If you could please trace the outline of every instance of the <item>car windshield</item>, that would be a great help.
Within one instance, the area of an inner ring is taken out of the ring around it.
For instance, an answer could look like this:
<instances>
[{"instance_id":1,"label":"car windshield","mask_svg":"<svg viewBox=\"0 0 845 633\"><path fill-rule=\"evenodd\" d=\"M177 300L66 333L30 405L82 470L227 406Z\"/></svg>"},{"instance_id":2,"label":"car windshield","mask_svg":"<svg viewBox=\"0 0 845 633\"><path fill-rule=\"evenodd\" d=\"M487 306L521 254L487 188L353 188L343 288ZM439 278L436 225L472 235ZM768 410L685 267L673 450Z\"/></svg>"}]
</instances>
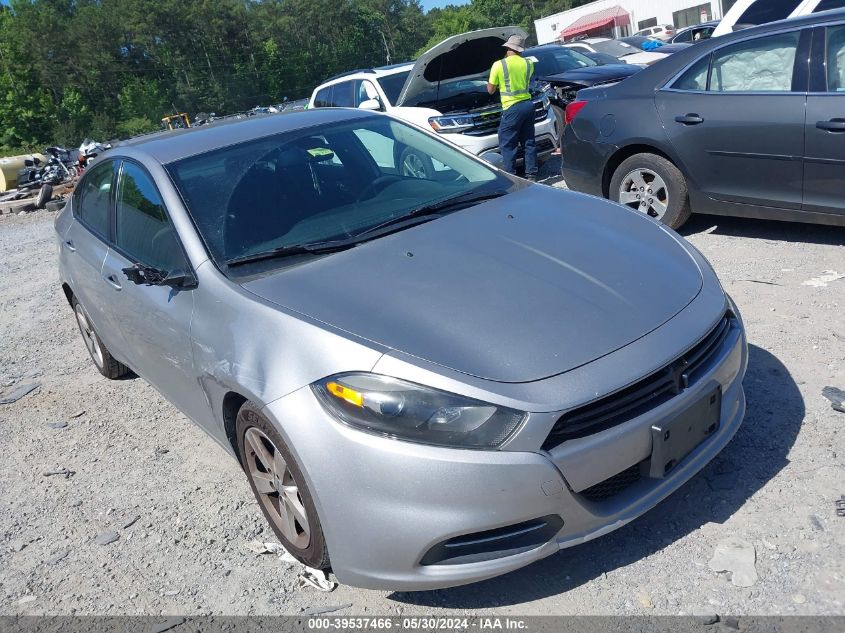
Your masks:
<instances>
[{"instance_id":1,"label":"car windshield","mask_svg":"<svg viewBox=\"0 0 845 633\"><path fill-rule=\"evenodd\" d=\"M434 204L439 209L444 201L453 199L470 200L509 190L515 183L484 163L413 127L380 115L367 117L263 137L180 160L166 166L213 260L231 275L233 260L238 262L237 274L252 267L239 265L261 259L263 267L281 265L282 257L260 257L275 252L308 251L297 255L314 256L310 249L317 245L324 249L327 242L348 242L368 231L377 237L375 229Z\"/></svg>"},{"instance_id":2,"label":"car windshield","mask_svg":"<svg viewBox=\"0 0 845 633\"><path fill-rule=\"evenodd\" d=\"M395 104L407 79L410 74L410 69L407 71L378 77L377 80L391 105Z\"/></svg>"},{"instance_id":3,"label":"car windshield","mask_svg":"<svg viewBox=\"0 0 845 633\"><path fill-rule=\"evenodd\" d=\"M549 76L580 68L596 66L599 64L584 55L574 50L562 47L558 49L551 49L532 51L526 51L526 56L535 63L535 75L540 76Z\"/></svg>"},{"instance_id":4,"label":"car windshield","mask_svg":"<svg viewBox=\"0 0 845 633\"><path fill-rule=\"evenodd\" d=\"M590 44L596 51L614 56L614 57L619 58L636 53L637 49L623 42L615 40L603 40L605 41L594 42Z\"/></svg>"}]
</instances>

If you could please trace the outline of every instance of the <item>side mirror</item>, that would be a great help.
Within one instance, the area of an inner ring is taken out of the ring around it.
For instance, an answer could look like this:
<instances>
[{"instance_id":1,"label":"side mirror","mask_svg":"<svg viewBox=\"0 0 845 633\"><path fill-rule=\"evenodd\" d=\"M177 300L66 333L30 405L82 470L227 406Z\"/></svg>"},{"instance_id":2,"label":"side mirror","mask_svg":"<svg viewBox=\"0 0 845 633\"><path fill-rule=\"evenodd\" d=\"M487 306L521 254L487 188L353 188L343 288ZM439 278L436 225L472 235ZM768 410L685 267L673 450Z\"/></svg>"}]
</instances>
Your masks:
<instances>
[{"instance_id":1,"label":"side mirror","mask_svg":"<svg viewBox=\"0 0 845 633\"><path fill-rule=\"evenodd\" d=\"M479 157L486 162L495 167L501 169L504 164L504 160L502 156L499 152L495 151L487 151L482 153Z\"/></svg>"},{"instance_id":2,"label":"side mirror","mask_svg":"<svg viewBox=\"0 0 845 633\"><path fill-rule=\"evenodd\" d=\"M361 102L358 107L359 109L375 111L380 111L382 108L381 104L378 99L368 99Z\"/></svg>"},{"instance_id":3,"label":"side mirror","mask_svg":"<svg viewBox=\"0 0 845 633\"><path fill-rule=\"evenodd\" d=\"M157 285L165 285L178 290L182 289L183 290L196 288L198 284L197 280L194 275L182 269L173 269L167 273L165 277Z\"/></svg>"}]
</instances>

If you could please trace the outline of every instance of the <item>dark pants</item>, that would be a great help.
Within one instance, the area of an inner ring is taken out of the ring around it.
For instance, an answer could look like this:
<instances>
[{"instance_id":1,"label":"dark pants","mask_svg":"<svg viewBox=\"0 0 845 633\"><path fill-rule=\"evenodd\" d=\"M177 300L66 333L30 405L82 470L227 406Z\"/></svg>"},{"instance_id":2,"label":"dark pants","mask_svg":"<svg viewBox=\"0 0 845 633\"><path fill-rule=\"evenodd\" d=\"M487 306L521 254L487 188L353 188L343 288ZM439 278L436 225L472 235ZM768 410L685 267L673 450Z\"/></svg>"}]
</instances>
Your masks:
<instances>
[{"instance_id":1,"label":"dark pants","mask_svg":"<svg viewBox=\"0 0 845 633\"><path fill-rule=\"evenodd\" d=\"M525 175L529 178L536 178L538 173L534 123L535 112L532 100L526 99L515 104L503 111L498 132L500 150L503 158L503 169L512 174L516 173L515 167L518 148L522 147L524 154Z\"/></svg>"}]
</instances>

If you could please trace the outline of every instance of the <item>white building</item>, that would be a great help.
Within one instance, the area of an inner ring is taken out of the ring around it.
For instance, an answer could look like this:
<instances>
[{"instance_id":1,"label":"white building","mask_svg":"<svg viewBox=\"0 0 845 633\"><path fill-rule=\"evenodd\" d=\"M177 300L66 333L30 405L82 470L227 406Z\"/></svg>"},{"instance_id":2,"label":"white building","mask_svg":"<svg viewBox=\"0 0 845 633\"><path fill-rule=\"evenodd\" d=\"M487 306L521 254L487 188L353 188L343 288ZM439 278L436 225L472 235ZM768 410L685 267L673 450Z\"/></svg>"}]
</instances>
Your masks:
<instances>
[{"instance_id":1,"label":"white building","mask_svg":"<svg viewBox=\"0 0 845 633\"><path fill-rule=\"evenodd\" d=\"M597 0L585 5L536 20L535 27L538 43L542 44L582 36L625 37L650 26L666 24L681 28L720 18L734 4L735 0Z\"/></svg>"}]
</instances>

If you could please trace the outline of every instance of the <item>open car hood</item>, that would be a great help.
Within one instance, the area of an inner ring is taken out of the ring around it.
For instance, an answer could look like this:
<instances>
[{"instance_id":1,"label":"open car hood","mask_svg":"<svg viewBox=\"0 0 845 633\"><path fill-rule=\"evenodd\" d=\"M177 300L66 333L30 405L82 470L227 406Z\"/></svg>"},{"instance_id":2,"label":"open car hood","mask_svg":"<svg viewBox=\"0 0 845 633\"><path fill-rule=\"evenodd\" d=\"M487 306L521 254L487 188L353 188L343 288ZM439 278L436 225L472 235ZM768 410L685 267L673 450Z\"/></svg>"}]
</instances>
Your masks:
<instances>
[{"instance_id":1,"label":"open car hood","mask_svg":"<svg viewBox=\"0 0 845 633\"><path fill-rule=\"evenodd\" d=\"M504 58L505 52L502 45L512 35L527 37L526 31L516 26L508 26L473 31L453 36L444 40L421 55L416 61L400 93L395 105L402 106L410 99L425 91L436 87L438 82L473 77L488 71L496 60Z\"/></svg>"}]
</instances>

